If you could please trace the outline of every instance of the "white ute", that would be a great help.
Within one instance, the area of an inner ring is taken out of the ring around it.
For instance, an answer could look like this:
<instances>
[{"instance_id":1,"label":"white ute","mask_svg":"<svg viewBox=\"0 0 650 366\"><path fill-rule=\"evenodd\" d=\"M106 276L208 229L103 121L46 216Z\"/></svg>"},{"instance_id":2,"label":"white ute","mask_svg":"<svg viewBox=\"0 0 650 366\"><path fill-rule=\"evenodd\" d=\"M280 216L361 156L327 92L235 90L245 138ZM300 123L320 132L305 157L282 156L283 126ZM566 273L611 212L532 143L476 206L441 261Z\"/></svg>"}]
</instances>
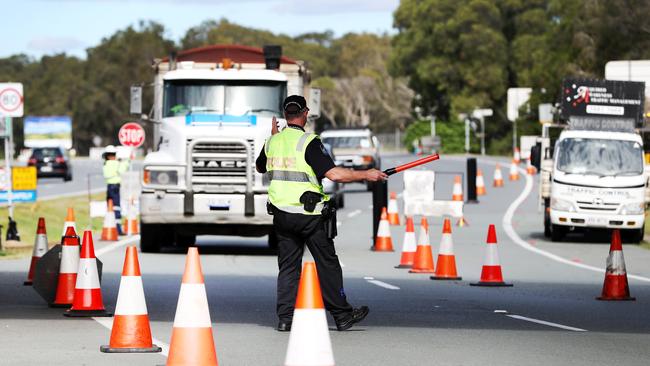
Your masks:
<instances>
[{"instance_id":1,"label":"white ute","mask_svg":"<svg viewBox=\"0 0 650 366\"><path fill-rule=\"evenodd\" d=\"M141 251L154 252L166 245L189 246L195 243L197 235L227 235L260 237L269 234L269 246L277 245L272 230L272 216L268 215L266 207L268 182L266 176L255 172L255 160L271 132L271 117L281 118L281 101L289 94L305 95L310 102L311 114L318 114L319 91L313 90L309 100L309 75L302 63L281 56L281 49L274 45L263 49L232 45L217 45L179 52L176 56L158 62L155 66L153 121L154 125L154 151L146 156L143 167L143 185L141 199ZM286 125L286 121L280 119L280 125Z\"/></svg>"}]
</instances>

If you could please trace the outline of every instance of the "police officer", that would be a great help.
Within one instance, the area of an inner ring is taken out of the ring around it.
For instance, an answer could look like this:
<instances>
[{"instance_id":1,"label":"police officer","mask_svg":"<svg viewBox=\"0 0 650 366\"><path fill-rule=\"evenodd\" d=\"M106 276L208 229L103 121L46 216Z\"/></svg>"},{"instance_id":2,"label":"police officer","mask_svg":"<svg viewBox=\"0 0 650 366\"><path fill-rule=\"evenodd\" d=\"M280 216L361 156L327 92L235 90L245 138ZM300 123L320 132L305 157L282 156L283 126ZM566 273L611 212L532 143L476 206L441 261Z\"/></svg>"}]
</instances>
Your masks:
<instances>
[{"instance_id":1,"label":"police officer","mask_svg":"<svg viewBox=\"0 0 650 366\"><path fill-rule=\"evenodd\" d=\"M290 331L300 275L303 252L306 244L315 260L325 307L333 317L339 331L346 330L365 318L369 311L367 306L353 308L347 301L343 285L342 272L333 241L336 225L335 208L323 190L321 180L325 177L336 182L377 181L387 179L387 175L376 169L357 171L336 166L317 135L304 131L309 109L303 96L293 95L286 98L282 104L287 127L279 133L275 116L272 122L272 135L267 141L256 162L258 172L268 174L270 180L269 191L269 209L274 217L273 223L278 242L277 314L279 318L278 331Z\"/></svg>"},{"instance_id":2,"label":"police officer","mask_svg":"<svg viewBox=\"0 0 650 366\"><path fill-rule=\"evenodd\" d=\"M105 160L103 168L103 174L107 187L107 201L112 199L115 214L117 230L119 235L123 235L121 224L120 192L121 174L125 173L128 169L129 165L128 159L123 159L117 160L117 149L112 145L108 145L105 150L103 155Z\"/></svg>"}]
</instances>

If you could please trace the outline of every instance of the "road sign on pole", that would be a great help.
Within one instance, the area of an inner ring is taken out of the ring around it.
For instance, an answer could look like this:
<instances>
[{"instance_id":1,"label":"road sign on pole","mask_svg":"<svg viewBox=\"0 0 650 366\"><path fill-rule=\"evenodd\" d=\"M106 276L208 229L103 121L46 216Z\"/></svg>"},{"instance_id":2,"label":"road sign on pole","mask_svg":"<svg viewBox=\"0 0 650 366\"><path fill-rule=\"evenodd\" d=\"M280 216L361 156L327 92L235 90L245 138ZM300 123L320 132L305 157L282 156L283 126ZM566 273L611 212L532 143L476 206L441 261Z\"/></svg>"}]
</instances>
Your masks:
<instances>
[{"instance_id":1,"label":"road sign on pole","mask_svg":"<svg viewBox=\"0 0 650 366\"><path fill-rule=\"evenodd\" d=\"M23 117L23 87L22 83L0 83L0 116L9 117Z\"/></svg>"},{"instance_id":2,"label":"road sign on pole","mask_svg":"<svg viewBox=\"0 0 650 366\"><path fill-rule=\"evenodd\" d=\"M118 138L121 145L136 148L142 146L145 140L145 132L143 128L138 124L134 122L128 122L121 127L118 133Z\"/></svg>"}]
</instances>

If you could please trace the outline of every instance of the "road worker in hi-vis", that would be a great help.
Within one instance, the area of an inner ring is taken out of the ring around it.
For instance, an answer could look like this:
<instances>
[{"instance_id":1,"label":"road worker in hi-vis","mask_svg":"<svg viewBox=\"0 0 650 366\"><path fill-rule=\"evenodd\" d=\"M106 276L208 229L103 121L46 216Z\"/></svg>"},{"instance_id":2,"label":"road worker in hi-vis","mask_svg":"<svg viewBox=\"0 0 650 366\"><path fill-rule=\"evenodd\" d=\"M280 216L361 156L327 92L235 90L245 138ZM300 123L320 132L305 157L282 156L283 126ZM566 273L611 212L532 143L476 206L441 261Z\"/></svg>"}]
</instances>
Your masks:
<instances>
[{"instance_id":1,"label":"road worker in hi-vis","mask_svg":"<svg viewBox=\"0 0 650 366\"><path fill-rule=\"evenodd\" d=\"M121 175L127 171L129 167L129 159L117 159L117 151L116 147L112 145L107 145L103 154L104 161L103 170L103 174L107 187L107 191L106 200L112 200L116 221L117 230L119 235L123 235L121 224L120 191Z\"/></svg>"},{"instance_id":2,"label":"road worker in hi-vis","mask_svg":"<svg viewBox=\"0 0 650 366\"><path fill-rule=\"evenodd\" d=\"M326 177L333 181L342 183L364 181L374 182L387 179L387 175L378 169L356 170L337 167L317 135L305 132L304 127L308 119L308 109L304 96L293 95L285 98L282 107L288 126L279 132L275 116L272 121L272 136L268 138L256 162L258 172L267 173L270 181L268 210L273 216L274 233L277 237L278 251L277 314L279 318L278 331L290 331L301 270L301 263L305 244L308 247L315 261L325 306L333 317L339 331L346 330L365 318L369 311L368 307L353 308L347 301L343 283L342 271L335 249L333 240L336 235L336 207L323 190L322 179Z\"/></svg>"}]
</instances>

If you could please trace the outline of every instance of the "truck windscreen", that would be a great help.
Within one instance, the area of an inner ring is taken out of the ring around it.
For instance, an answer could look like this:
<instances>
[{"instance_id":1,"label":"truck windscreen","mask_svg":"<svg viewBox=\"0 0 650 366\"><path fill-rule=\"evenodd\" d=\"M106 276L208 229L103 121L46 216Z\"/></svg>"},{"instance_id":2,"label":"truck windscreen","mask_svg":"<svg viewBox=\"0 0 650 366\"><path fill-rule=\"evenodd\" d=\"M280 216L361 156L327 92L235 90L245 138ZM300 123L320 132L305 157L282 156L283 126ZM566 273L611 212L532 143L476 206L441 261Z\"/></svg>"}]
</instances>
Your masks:
<instances>
[{"instance_id":1,"label":"truck windscreen","mask_svg":"<svg viewBox=\"0 0 650 366\"><path fill-rule=\"evenodd\" d=\"M248 114L281 116L281 105L286 93L286 83L282 82L258 81L240 81L188 80L171 80L164 83L163 117L183 116L188 114L209 113L235 115L244 115Z\"/></svg>"},{"instance_id":2,"label":"truck windscreen","mask_svg":"<svg viewBox=\"0 0 650 366\"><path fill-rule=\"evenodd\" d=\"M642 148L639 143L632 141L613 140L605 139L592 139L568 138L563 140L558 144L557 157L557 169L565 173L572 174L587 174L601 176L628 176L639 175L643 173L643 159Z\"/></svg>"}]
</instances>

